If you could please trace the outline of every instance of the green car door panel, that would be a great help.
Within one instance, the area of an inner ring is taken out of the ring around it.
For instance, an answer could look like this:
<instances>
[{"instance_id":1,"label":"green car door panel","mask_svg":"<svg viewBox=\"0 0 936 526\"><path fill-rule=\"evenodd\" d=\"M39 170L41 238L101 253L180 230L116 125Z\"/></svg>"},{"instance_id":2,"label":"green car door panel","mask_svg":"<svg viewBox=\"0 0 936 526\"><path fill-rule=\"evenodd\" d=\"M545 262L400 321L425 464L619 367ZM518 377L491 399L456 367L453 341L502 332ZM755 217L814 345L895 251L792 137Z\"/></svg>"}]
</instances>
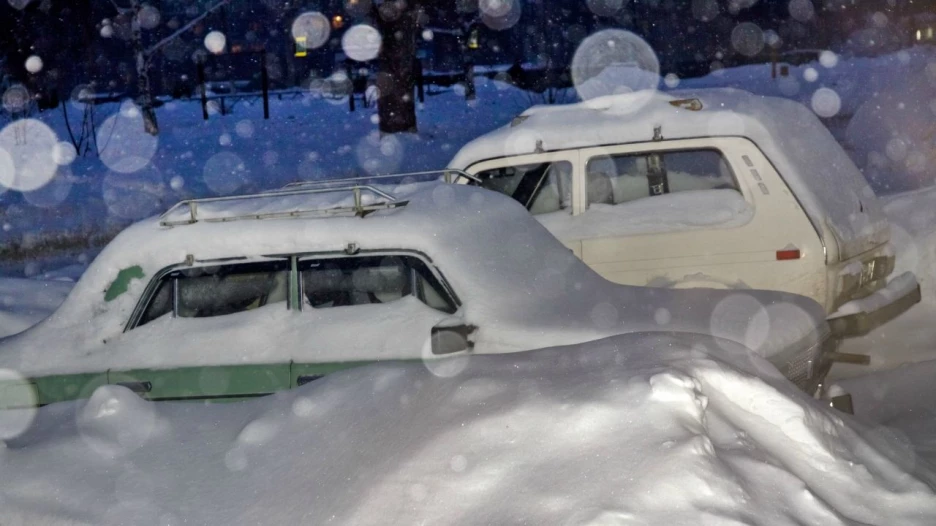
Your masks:
<instances>
[{"instance_id":1,"label":"green car door panel","mask_svg":"<svg viewBox=\"0 0 936 526\"><path fill-rule=\"evenodd\" d=\"M108 383L122 385L149 400L213 400L236 399L260 396L290 388L289 373L290 366L287 362L283 364L231 365L181 368L171 369L137 369L125 371L109 371L108 376Z\"/></svg>"},{"instance_id":2,"label":"green car door panel","mask_svg":"<svg viewBox=\"0 0 936 526\"><path fill-rule=\"evenodd\" d=\"M107 372L89 373L63 375L54 375L39 377L30 380L35 384L37 391L37 400L39 405L46 405L52 403L87 398L91 396L96 388L108 384Z\"/></svg>"},{"instance_id":3,"label":"green car door panel","mask_svg":"<svg viewBox=\"0 0 936 526\"><path fill-rule=\"evenodd\" d=\"M328 374L339 371L372 363L371 361L352 361L350 362L320 363L294 363L290 364L290 388L301 386L323 377Z\"/></svg>"},{"instance_id":4,"label":"green car door panel","mask_svg":"<svg viewBox=\"0 0 936 526\"><path fill-rule=\"evenodd\" d=\"M368 360L330 363L297 363L190 367L170 369L138 369L66 375L53 375L26 379L22 378L0 379L0 410L40 406L58 402L90 398L96 388L105 385L121 385L150 401L237 401L266 395L304 385L334 372L374 363Z\"/></svg>"}]
</instances>

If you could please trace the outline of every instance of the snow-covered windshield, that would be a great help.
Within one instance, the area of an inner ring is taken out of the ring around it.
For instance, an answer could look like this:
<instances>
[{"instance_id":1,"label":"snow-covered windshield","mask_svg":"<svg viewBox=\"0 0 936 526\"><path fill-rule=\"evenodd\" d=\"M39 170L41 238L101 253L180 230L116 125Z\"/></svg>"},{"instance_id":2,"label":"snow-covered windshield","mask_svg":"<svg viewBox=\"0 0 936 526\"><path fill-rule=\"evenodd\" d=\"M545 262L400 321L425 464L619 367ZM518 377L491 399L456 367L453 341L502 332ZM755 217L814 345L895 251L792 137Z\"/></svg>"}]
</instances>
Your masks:
<instances>
[{"instance_id":1,"label":"snow-covered windshield","mask_svg":"<svg viewBox=\"0 0 936 526\"><path fill-rule=\"evenodd\" d=\"M0 474L0 524L273 523L819 524L936 525L936 467L932 374L936 367L936 15L933 3L908 0L455 0L0 0Z\"/></svg>"}]
</instances>

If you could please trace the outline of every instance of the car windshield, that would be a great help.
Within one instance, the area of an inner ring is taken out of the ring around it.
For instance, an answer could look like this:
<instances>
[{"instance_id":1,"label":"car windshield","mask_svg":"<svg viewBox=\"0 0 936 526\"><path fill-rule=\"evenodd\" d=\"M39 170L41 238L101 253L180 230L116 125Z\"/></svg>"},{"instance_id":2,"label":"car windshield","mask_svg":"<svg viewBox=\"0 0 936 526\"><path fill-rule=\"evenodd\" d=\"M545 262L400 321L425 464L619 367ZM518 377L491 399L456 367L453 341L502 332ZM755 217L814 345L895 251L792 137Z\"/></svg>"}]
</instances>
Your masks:
<instances>
[{"instance_id":1,"label":"car windshield","mask_svg":"<svg viewBox=\"0 0 936 526\"><path fill-rule=\"evenodd\" d=\"M9 524L844 524L928 526L936 525L936 386L936 49L936 2L909 0L0 0L0 473L0 525Z\"/></svg>"}]
</instances>

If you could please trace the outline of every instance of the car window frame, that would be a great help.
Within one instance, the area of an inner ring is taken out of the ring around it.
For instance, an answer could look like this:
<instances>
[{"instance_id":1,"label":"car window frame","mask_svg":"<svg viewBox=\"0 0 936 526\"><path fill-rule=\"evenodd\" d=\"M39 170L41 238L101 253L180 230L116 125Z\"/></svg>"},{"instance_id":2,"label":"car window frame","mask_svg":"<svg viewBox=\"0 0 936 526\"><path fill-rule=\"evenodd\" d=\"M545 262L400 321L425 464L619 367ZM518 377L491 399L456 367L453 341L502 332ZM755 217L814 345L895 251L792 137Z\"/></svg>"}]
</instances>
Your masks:
<instances>
[{"instance_id":1,"label":"car window frame","mask_svg":"<svg viewBox=\"0 0 936 526\"><path fill-rule=\"evenodd\" d=\"M222 265L236 265L286 260L290 270L289 286L287 306L288 310L301 311L301 288L297 267L300 259L335 259L371 256L405 256L414 257L423 263L440 288L439 292L452 307L452 314L457 313L463 305L462 301L442 272L428 255L416 250L359 250L351 254L346 251L302 252L254 257L231 257L172 264L158 271L148 283L124 327L123 332L127 333L139 327L144 314L155 297L164 279L171 274L181 270L205 267L214 267ZM292 306L297 299L300 307L296 308ZM439 310L434 308L427 305L428 309Z\"/></svg>"},{"instance_id":2,"label":"car window frame","mask_svg":"<svg viewBox=\"0 0 936 526\"><path fill-rule=\"evenodd\" d=\"M732 165L731 159L727 152L715 145L709 144L696 147L684 146L656 149L658 148L638 149L619 152L617 148L608 148L603 152L591 152L582 156L582 165L585 188L587 189L589 184L589 167L593 161L604 158L609 159L616 157L649 157L657 153L662 157L673 154L702 152L707 151L713 152L719 156L720 162L724 163L733 184L733 190L739 193L742 197L746 197L741 181ZM692 190L672 191L671 185L667 185L668 189L665 195L698 191ZM636 200L629 200L611 205L616 206L625 205ZM588 201L588 196L586 191L586 208L590 207L592 203ZM648 196L653 198L655 195Z\"/></svg>"},{"instance_id":3,"label":"car window frame","mask_svg":"<svg viewBox=\"0 0 936 526\"><path fill-rule=\"evenodd\" d=\"M413 252L405 251L394 252L380 251L360 251L352 255L345 253L328 253L327 257L319 253L304 255L296 255L297 272L302 273L300 266L304 261L318 260L386 257L402 257L413 258L420 262L433 278L437 291L450 308L451 312L437 309L426 304L430 308L450 315L455 313L462 306L454 292L442 277L436 266L426 259ZM302 312L304 305L303 298L305 293L302 278L298 275L298 310ZM408 295L418 298L414 288ZM414 284L410 282L411 290ZM423 299L418 300L425 304Z\"/></svg>"}]
</instances>

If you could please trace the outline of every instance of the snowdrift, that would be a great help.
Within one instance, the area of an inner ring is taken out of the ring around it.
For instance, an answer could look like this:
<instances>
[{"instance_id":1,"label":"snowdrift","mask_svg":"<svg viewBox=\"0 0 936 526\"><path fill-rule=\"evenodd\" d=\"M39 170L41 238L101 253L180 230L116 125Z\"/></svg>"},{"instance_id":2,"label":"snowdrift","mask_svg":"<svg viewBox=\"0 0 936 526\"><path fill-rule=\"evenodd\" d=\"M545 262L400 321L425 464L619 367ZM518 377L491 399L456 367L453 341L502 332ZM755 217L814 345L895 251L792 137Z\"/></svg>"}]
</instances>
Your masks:
<instances>
[{"instance_id":1,"label":"snowdrift","mask_svg":"<svg viewBox=\"0 0 936 526\"><path fill-rule=\"evenodd\" d=\"M706 337L676 333L668 335L629 334L583 345L496 356L474 356L458 365L462 373L448 378L436 377L423 363L383 364L337 373L299 389L246 403L207 405L142 402L122 387L101 387L89 401L41 408L32 429L0 450L0 501L5 519L14 522L128 524L147 522L213 524L388 524L405 523L464 524L876 524L927 525L936 523L936 496L928 484L934 474L864 437L851 421L796 391L790 384L759 366L742 348Z\"/></svg>"}]
</instances>

